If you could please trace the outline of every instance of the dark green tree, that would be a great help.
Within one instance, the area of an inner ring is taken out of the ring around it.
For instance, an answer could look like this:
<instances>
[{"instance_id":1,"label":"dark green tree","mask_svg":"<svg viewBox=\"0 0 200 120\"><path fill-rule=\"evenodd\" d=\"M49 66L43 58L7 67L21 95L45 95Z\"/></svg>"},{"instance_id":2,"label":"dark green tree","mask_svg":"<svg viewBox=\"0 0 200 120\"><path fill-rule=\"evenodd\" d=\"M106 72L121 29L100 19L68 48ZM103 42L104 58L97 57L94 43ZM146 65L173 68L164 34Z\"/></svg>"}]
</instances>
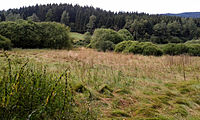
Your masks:
<instances>
[{"instance_id":1,"label":"dark green tree","mask_svg":"<svg viewBox=\"0 0 200 120\"><path fill-rule=\"evenodd\" d=\"M122 29L117 32L122 36L123 39L127 41L128 40L133 40L133 37L131 33L126 29Z\"/></svg>"},{"instance_id":2,"label":"dark green tree","mask_svg":"<svg viewBox=\"0 0 200 120\"><path fill-rule=\"evenodd\" d=\"M53 19L53 10L51 9L49 9L46 15L45 21L52 21Z\"/></svg>"},{"instance_id":3,"label":"dark green tree","mask_svg":"<svg viewBox=\"0 0 200 120\"><path fill-rule=\"evenodd\" d=\"M11 12L11 14L10 12L7 16L6 14L6 21L15 21L23 18L19 15L21 14L16 14Z\"/></svg>"},{"instance_id":4,"label":"dark green tree","mask_svg":"<svg viewBox=\"0 0 200 120\"><path fill-rule=\"evenodd\" d=\"M64 11L63 12L61 17L61 21L60 22L68 26L69 25L69 21L70 17L69 18L69 14L66 10Z\"/></svg>"},{"instance_id":5,"label":"dark green tree","mask_svg":"<svg viewBox=\"0 0 200 120\"><path fill-rule=\"evenodd\" d=\"M106 51L106 50L105 46L109 47L106 49L111 50L111 48L114 49L114 45L120 43L118 42L122 42L123 40L123 38L115 31L111 29L106 29L100 28L102 29L97 29L95 30L91 40L91 47L102 51Z\"/></svg>"},{"instance_id":6,"label":"dark green tree","mask_svg":"<svg viewBox=\"0 0 200 120\"><path fill-rule=\"evenodd\" d=\"M32 15L33 16L28 17L27 19L35 22L39 22L40 21L38 17L34 12Z\"/></svg>"},{"instance_id":7,"label":"dark green tree","mask_svg":"<svg viewBox=\"0 0 200 120\"><path fill-rule=\"evenodd\" d=\"M90 16L89 23L87 24L88 32L92 33L94 29L96 20L96 16L95 15L91 15L93 16Z\"/></svg>"}]
</instances>

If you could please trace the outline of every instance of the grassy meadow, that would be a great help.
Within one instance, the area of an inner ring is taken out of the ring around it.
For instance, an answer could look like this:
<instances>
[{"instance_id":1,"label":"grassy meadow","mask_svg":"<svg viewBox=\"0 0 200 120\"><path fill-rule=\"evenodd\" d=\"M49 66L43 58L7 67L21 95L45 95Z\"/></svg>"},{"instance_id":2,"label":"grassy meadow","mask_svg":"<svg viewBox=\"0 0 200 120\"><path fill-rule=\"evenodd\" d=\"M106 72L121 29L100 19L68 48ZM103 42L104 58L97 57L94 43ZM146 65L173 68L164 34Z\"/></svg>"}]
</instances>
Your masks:
<instances>
[{"instance_id":1,"label":"grassy meadow","mask_svg":"<svg viewBox=\"0 0 200 120\"><path fill-rule=\"evenodd\" d=\"M0 110L4 111L0 116L4 115L4 118L13 119L98 119L107 120L111 119L128 120L200 120L200 57L194 57L182 55L180 56L163 56L159 57L117 53L111 52L98 52L91 49L79 48L68 51L64 50L36 49L14 49L5 53L1 50L0 57L0 72L1 76L0 80L1 98Z\"/></svg>"}]
</instances>

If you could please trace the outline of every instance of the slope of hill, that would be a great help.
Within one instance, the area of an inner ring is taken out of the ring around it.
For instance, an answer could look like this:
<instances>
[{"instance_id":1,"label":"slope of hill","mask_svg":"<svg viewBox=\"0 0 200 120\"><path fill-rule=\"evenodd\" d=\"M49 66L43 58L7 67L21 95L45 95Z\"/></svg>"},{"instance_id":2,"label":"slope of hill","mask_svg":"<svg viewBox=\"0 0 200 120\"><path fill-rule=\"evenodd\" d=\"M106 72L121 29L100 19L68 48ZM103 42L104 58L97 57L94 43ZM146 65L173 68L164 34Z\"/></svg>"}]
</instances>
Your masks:
<instances>
[{"instance_id":1,"label":"slope of hill","mask_svg":"<svg viewBox=\"0 0 200 120\"><path fill-rule=\"evenodd\" d=\"M185 13L173 14L169 13L165 14L162 15L173 16L183 17L190 18L200 18L200 12L183 12Z\"/></svg>"}]
</instances>

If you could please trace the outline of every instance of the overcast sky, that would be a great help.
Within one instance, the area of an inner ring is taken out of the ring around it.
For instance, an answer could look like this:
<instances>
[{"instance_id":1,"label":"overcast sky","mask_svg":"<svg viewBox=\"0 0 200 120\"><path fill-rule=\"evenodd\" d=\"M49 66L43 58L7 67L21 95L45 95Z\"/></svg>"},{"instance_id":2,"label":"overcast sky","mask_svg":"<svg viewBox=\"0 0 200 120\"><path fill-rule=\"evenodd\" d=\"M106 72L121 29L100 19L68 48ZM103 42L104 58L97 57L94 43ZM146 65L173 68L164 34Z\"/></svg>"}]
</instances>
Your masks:
<instances>
[{"instance_id":1,"label":"overcast sky","mask_svg":"<svg viewBox=\"0 0 200 120\"><path fill-rule=\"evenodd\" d=\"M70 3L75 4L92 6L101 8L105 10L118 11L124 11L143 12L153 14L168 13L172 13L191 12L200 12L200 0L2 0L0 4L0 10L1 10L5 9L6 10L10 8L20 8L18 7L33 5L38 4L57 3Z\"/></svg>"}]
</instances>

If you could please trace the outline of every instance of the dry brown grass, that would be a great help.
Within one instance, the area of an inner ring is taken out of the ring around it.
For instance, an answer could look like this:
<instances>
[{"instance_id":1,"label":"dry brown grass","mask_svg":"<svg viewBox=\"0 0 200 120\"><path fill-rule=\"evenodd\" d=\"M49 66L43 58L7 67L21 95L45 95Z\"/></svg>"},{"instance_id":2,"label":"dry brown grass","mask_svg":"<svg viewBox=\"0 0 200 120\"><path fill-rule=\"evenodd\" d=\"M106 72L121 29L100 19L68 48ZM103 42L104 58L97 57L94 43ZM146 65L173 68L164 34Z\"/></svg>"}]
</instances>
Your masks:
<instances>
[{"instance_id":1,"label":"dry brown grass","mask_svg":"<svg viewBox=\"0 0 200 120\"><path fill-rule=\"evenodd\" d=\"M185 70L185 75L186 79L196 79L200 78L200 59L199 57L183 56L185 55L179 56L164 56L160 57L150 56L135 55L131 54L125 54L109 52L98 52L94 50L90 49L83 48L79 48L79 49L69 51L63 50L39 50L15 51L14 54L17 53L23 56L27 56L31 58L33 58L39 61L44 60L42 61L49 62L78 62L91 66L97 65L101 65L105 67L111 67L112 69L119 70L126 74L127 75L134 77L144 77L152 79L165 80L183 80L184 74L183 76L184 71L182 70Z\"/></svg>"}]
</instances>

